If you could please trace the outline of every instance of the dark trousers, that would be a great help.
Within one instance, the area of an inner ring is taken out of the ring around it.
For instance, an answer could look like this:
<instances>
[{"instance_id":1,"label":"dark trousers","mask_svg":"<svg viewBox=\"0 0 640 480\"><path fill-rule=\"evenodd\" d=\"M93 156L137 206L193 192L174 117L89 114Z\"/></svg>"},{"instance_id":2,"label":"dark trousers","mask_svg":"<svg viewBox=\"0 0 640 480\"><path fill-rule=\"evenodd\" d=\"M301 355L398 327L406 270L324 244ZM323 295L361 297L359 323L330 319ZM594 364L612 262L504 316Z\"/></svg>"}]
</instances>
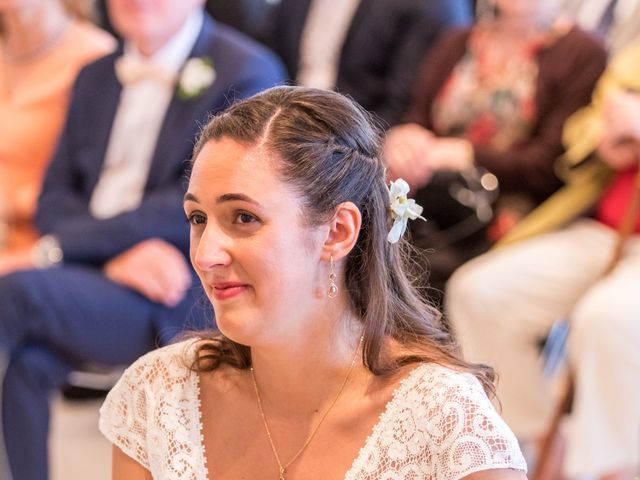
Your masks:
<instances>
[{"instance_id":1,"label":"dark trousers","mask_svg":"<svg viewBox=\"0 0 640 480\"><path fill-rule=\"evenodd\" d=\"M50 270L17 272L0 278L0 354L4 375L1 392L2 412L2 427L6 456L0 456L6 465L0 465L0 479L11 478L15 480L46 480L48 476L47 440L49 429L49 398L52 392L61 387L70 371L90 362L111 365L129 364L141 355L163 343L186 328L195 330L213 326L207 311L195 304L202 295L200 287L193 287L186 299L176 307L170 309L149 301L136 293L112 283L101 274L100 270L80 267L63 267ZM7 459L12 477L8 476Z\"/></svg>"}]
</instances>

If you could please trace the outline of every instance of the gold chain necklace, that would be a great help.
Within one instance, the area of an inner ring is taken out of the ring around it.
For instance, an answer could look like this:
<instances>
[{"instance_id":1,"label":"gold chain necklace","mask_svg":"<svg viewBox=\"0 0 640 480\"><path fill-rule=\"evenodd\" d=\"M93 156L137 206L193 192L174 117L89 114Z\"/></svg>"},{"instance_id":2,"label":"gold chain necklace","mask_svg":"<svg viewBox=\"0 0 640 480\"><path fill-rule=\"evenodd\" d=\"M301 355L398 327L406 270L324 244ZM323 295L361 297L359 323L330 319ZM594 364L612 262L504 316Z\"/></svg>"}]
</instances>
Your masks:
<instances>
[{"instance_id":1,"label":"gold chain necklace","mask_svg":"<svg viewBox=\"0 0 640 480\"><path fill-rule=\"evenodd\" d=\"M272 451L277 463L279 470L279 480L285 480L284 476L287 468L294 463L308 446L323 422L337 401L343 391L350 376L355 366L358 353L363 342L363 336L362 336L354 354L351 364L345 377L337 393L328 407L302 446L298 451L287 463L283 465L277 452L262 405L261 398L255 376L253 367L250 368L251 375L258 406Z\"/></svg>"}]
</instances>

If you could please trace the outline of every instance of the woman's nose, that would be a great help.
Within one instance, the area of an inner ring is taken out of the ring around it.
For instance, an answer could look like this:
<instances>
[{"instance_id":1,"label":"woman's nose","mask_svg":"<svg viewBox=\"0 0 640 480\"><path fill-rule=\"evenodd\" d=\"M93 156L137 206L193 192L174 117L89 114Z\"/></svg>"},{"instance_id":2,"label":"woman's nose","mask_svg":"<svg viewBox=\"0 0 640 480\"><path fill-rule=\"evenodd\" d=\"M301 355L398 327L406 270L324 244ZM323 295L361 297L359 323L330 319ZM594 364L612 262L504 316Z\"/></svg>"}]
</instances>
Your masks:
<instances>
[{"instance_id":1,"label":"woman's nose","mask_svg":"<svg viewBox=\"0 0 640 480\"><path fill-rule=\"evenodd\" d=\"M227 236L221 230L216 228L210 223L205 229L201 237L191 244L192 254L192 262L195 268L205 271L213 268L217 266L228 266L231 262L231 257L229 253L229 244Z\"/></svg>"}]
</instances>

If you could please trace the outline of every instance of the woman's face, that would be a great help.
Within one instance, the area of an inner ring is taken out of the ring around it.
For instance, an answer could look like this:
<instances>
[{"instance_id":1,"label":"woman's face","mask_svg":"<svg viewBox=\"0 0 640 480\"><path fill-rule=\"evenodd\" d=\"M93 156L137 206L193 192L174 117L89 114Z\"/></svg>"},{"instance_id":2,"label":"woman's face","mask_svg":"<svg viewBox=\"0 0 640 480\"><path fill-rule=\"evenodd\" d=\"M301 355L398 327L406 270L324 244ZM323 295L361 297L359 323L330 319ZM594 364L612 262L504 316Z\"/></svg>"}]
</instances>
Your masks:
<instances>
[{"instance_id":1,"label":"woman's face","mask_svg":"<svg viewBox=\"0 0 640 480\"><path fill-rule=\"evenodd\" d=\"M15 12L23 10L36 8L42 5L44 5L47 0L0 0L0 14L5 13ZM52 3L61 3L58 1L52 1Z\"/></svg>"},{"instance_id":2,"label":"woman's face","mask_svg":"<svg viewBox=\"0 0 640 480\"><path fill-rule=\"evenodd\" d=\"M325 228L305 226L298 197L276 176L272 154L262 147L248 147L228 138L207 142L195 161L184 206L191 228L191 261L214 308L219 329L232 340L246 345L279 342L305 328L304 318L311 319L323 298L326 287L320 255Z\"/></svg>"},{"instance_id":3,"label":"woman's face","mask_svg":"<svg viewBox=\"0 0 640 480\"><path fill-rule=\"evenodd\" d=\"M108 11L111 22L120 35L134 44L146 54L151 54L161 47L182 27L189 16L195 9L202 6L204 0L108 0Z\"/></svg>"},{"instance_id":4,"label":"woman's face","mask_svg":"<svg viewBox=\"0 0 640 480\"><path fill-rule=\"evenodd\" d=\"M20 2L18 1L20 0L0 0L0 14L8 12L12 10L15 10Z\"/></svg>"}]
</instances>

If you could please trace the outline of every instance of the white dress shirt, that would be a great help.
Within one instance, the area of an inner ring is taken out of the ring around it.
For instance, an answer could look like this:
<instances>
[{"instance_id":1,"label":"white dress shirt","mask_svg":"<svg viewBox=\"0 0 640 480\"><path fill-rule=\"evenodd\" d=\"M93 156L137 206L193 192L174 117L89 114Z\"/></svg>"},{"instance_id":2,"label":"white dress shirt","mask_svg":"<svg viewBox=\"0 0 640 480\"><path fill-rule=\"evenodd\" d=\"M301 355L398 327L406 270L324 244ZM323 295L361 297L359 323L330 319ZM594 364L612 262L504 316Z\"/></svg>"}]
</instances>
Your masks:
<instances>
[{"instance_id":1,"label":"white dress shirt","mask_svg":"<svg viewBox=\"0 0 640 480\"><path fill-rule=\"evenodd\" d=\"M195 43L203 22L203 12L197 9L167 44L150 57L143 57L132 44L125 44L124 55L116 62L116 70L123 87L112 127L111 133L98 183L93 191L90 203L90 211L97 218L108 218L137 208L141 203L159 133L169 104L173 96L178 75ZM131 69L141 74L130 74Z\"/></svg>"},{"instance_id":2,"label":"white dress shirt","mask_svg":"<svg viewBox=\"0 0 640 480\"><path fill-rule=\"evenodd\" d=\"M328 89L333 89L336 84L341 51L354 15L359 4L360 0L312 0L305 23L300 46L300 54L298 71L296 83L304 86Z\"/></svg>"}]
</instances>

